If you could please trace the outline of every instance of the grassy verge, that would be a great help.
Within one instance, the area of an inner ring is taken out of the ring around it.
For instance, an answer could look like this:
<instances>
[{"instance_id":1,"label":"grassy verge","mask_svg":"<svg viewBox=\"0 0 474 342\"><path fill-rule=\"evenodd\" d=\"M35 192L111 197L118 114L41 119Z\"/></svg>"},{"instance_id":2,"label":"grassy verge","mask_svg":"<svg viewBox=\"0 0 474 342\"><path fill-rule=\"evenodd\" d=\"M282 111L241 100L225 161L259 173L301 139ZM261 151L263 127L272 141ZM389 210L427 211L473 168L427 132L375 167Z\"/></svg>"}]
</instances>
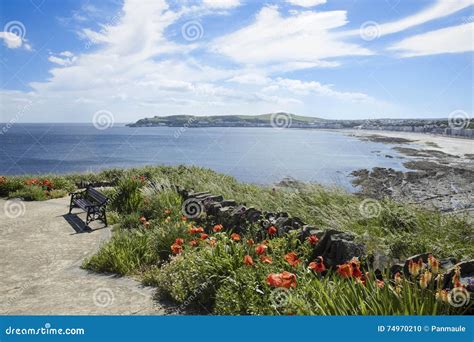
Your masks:
<instances>
[{"instance_id":1,"label":"grassy verge","mask_svg":"<svg viewBox=\"0 0 474 342\"><path fill-rule=\"evenodd\" d=\"M324 271L324 276L308 268L312 247L306 242L302 242L291 235L275 238L268 237L264 254L258 254L248 240L258 240L251 230L237 242L231 238L232 232L214 232L212 226L196 227L196 223L182 218L182 199L172 191L157 192L149 183L174 184L198 191L206 191L267 211L283 211L321 229L331 228L354 233L366 244L369 253L382 253L392 258L402 259L423 252L431 252L438 257L454 256L459 259L472 259L474 255L472 240L473 228L467 217L444 215L388 200L377 202L377 215L364 215L364 200L340 190L312 184L273 188L239 183L234 178L196 167L147 167L138 169L105 171L97 174L57 176L47 178L54 185L49 191L70 191L78 181L113 182L118 185L107 193L112 199L109 209L110 218L117 224L112 238L97 254L84 263L84 267L99 272L111 272L123 275L137 275L146 284L156 286L160 295L170 298L183 307L197 307L216 314L441 314L462 313L465 308L456 308L448 304L445 295L436 285L434 271L428 284L421 286L419 277L407 278L396 283L386 277L382 287L371 271L362 277L344 277L332 271ZM0 196L14 197L17 193L39 184L28 184L29 177L8 177L0 180ZM285 257L289 253L295 253L299 262L292 266ZM290 278L284 287L272 281L283 275ZM362 262L361 269L369 269Z\"/></svg>"}]
</instances>

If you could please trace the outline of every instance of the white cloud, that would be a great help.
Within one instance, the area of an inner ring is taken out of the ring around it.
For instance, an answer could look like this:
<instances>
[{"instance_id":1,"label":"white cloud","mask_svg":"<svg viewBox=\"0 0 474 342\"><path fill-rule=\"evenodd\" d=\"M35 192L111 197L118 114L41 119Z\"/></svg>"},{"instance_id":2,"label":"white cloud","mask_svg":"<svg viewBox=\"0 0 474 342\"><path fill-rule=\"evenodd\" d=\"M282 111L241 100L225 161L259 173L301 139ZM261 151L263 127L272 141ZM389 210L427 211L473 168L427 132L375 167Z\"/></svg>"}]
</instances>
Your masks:
<instances>
[{"instance_id":1,"label":"white cloud","mask_svg":"<svg viewBox=\"0 0 474 342\"><path fill-rule=\"evenodd\" d=\"M324 4L328 1L326 0L286 0L286 2L296 6L305 7L313 7L322 4Z\"/></svg>"},{"instance_id":2,"label":"white cloud","mask_svg":"<svg viewBox=\"0 0 474 342\"><path fill-rule=\"evenodd\" d=\"M447 16L473 5L472 0L437 0L437 2L415 14L392 22L378 24L377 29L380 36L386 35L403 31L410 28ZM357 29L342 33L346 35L359 35L361 30Z\"/></svg>"},{"instance_id":3,"label":"white cloud","mask_svg":"<svg viewBox=\"0 0 474 342\"><path fill-rule=\"evenodd\" d=\"M277 78L272 84L264 89L265 92L276 92L281 90L293 92L292 93L304 96L315 94L321 96L335 98L340 100L356 102L373 101L371 97L366 94L357 92L342 92L334 90L331 85L324 85L319 82L313 81L303 81L295 79Z\"/></svg>"},{"instance_id":4,"label":"white cloud","mask_svg":"<svg viewBox=\"0 0 474 342\"><path fill-rule=\"evenodd\" d=\"M203 0L203 4L205 7L217 9L228 9L240 6L241 5L240 0Z\"/></svg>"},{"instance_id":5,"label":"white cloud","mask_svg":"<svg viewBox=\"0 0 474 342\"><path fill-rule=\"evenodd\" d=\"M296 66L300 63L299 67L304 68L310 66L333 66L333 61L326 61L326 59L348 56L363 55L371 55L370 51L357 45L345 42L337 37L331 30L345 25L347 20L345 11L332 11L320 12L306 11L285 17L280 14L276 6L262 8L253 23L233 33L218 38L211 43L212 51L225 55L240 63L252 65L284 64L291 63Z\"/></svg>"},{"instance_id":6,"label":"white cloud","mask_svg":"<svg viewBox=\"0 0 474 342\"><path fill-rule=\"evenodd\" d=\"M77 59L72 52L68 51L64 51L56 55L53 55L55 54L49 56L48 59L50 62L63 66L68 66L73 64L76 60Z\"/></svg>"},{"instance_id":7,"label":"white cloud","mask_svg":"<svg viewBox=\"0 0 474 342\"><path fill-rule=\"evenodd\" d=\"M387 49L397 51L401 57L409 57L449 53L460 53L470 51L474 51L473 35L474 33L474 23L468 23L462 25L440 29L409 37L389 47L390 48Z\"/></svg>"},{"instance_id":8,"label":"white cloud","mask_svg":"<svg viewBox=\"0 0 474 342\"><path fill-rule=\"evenodd\" d=\"M31 51L32 50L31 45L27 43L26 39L23 38L11 32L0 32L0 40L3 40L4 45L8 48L11 49L15 49L23 47L25 49L29 51Z\"/></svg>"}]
</instances>

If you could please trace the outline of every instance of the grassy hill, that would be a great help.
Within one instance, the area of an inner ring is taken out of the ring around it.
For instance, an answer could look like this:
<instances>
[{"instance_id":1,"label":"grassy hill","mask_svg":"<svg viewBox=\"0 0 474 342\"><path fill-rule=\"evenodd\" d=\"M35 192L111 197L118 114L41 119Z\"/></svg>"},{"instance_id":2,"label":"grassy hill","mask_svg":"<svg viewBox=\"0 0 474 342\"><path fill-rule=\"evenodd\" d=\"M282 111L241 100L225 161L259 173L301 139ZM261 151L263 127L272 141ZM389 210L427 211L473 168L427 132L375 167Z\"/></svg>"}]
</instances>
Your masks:
<instances>
[{"instance_id":1,"label":"grassy hill","mask_svg":"<svg viewBox=\"0 0 474 342\"><path fill-rule=\"evenodd\" d=\"M186 126L190 127L207 126L270 126L274 120L291 120L292 124L305 124L321 122L326 120L320 118L304 116L288 113L281 112L277 113L272 113L257 115L229 115L207 116L182 115L160 116L155 116L151 118L147 118L141 119L134 123L127 126L134 127L172 126Z\"/></svg>"}]
</instances>

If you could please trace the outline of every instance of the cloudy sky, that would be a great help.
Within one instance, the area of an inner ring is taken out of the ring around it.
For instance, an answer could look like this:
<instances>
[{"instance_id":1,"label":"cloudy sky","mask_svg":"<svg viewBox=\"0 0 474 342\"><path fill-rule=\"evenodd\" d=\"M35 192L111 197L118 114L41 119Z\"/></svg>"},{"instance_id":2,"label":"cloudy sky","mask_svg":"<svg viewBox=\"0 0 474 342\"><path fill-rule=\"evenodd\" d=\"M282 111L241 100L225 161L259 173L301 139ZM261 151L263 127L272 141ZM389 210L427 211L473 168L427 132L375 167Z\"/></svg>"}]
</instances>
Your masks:
<instances>
[{"instance_id":1,"label":"cloudy sky","mask_svg":"<svg viewBox=\"0 0 474 342\"><path fill-rule=\"evenodd\" d=\"M331 119L435 117L447 117L452 111L461 110L473 115L473 96L474 6L472 0L303 0L269 1L247 0L191 0L176 1L154 0L95 1L89 0L3 0L0 5L0 122L90 122L96 111L109 110L118 122L130 122L146 116L180 114L210 115L225 114L255 114L282 111Z\"/></svg>"}]
</instances>

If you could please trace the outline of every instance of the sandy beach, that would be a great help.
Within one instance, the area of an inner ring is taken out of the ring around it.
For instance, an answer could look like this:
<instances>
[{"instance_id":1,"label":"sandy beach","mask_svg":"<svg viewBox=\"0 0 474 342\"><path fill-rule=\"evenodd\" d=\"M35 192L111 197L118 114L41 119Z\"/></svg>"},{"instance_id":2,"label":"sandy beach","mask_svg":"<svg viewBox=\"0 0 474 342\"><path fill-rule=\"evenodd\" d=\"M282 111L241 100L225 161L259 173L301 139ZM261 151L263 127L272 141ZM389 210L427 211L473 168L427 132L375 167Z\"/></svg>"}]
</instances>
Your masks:
<instances>
[{"instance_id":1,"label":"sandy beach","mask_svg":"<svg viewBox=\"0 0 474 342\"><path fill-rule=\"evenodd\" d=\"M469 154L474 154L474 140L461 138L448 137L439 135L419 133L404 132L386 131L362 130L341 130L341 132L358 137L367 137L375 135L393 138L398 138L410 140L416 144L426 146L426 149L440 151L445 153L462 157Z\"/></svg>"}]
</instances>

